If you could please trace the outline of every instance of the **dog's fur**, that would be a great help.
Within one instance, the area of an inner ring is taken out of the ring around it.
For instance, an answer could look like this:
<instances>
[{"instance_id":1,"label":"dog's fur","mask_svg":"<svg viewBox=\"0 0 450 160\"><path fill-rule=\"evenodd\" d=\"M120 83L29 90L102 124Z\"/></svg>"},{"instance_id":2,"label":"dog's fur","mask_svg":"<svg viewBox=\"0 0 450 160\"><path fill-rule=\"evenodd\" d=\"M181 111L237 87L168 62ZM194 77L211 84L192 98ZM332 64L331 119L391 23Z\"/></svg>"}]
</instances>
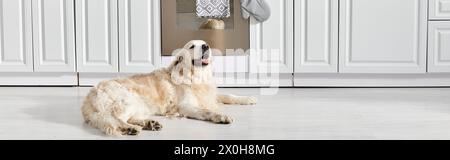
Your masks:
<instances>
[{"instance_id":1,"label":"dog's fur","mask_svg":"<svg viewBox=\"0 0 450 160\"><path fill-rule=\"evenodd\" d=\"M132 135L138 135L142 130L159 131L163 126L158 122L150 119L151 116L163 116L180 115L188 118L207 121L220 124L228 124L232 123L233 119L218 112L219 104L231 104L250 105L256 103L256 99L252 97L243 97L231 95L221 95L217 94L216 86L213 80L211 65L212 59L211 51L204 41L197 40L187 43L185 47L178 52L176 56L176 60L168 67L157 70L149 74L136 75L128 78L103 81L90 91L86 98L82 107L82 114L86 122L93 127L98 128L106 134L111 136Z\"/></svg>"}]
</instances>

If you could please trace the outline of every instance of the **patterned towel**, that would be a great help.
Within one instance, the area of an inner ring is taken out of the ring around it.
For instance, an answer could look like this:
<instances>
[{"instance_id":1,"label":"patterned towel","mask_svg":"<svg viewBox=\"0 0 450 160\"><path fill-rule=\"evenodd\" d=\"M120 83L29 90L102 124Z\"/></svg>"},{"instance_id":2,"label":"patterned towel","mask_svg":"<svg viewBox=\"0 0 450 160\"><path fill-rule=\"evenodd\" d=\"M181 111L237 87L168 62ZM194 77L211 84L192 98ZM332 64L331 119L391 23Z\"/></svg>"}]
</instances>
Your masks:
<instances>
[{"instance_id":1,"label":"patterned towel","mask_svg":"<svg viewBox=\"0 0 450 160\"><path fill-rule=\"evenodd\" d=\"M207 18L226 18L230 17L230 0L196 0L196 13L198 17Z\"/></svg>"}]
</instances>

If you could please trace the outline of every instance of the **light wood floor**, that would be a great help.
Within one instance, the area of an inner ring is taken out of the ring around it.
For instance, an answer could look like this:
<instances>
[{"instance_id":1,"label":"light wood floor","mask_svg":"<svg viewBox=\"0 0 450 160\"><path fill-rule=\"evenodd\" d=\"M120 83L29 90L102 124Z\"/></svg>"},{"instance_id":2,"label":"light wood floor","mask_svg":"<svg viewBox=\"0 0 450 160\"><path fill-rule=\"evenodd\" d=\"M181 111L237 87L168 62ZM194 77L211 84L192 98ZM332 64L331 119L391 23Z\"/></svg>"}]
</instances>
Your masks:
<instances>
[{"instance_id":1,"label":"light wood floor","mask_svg":"<svg viewBox=\"0 0 450 160\"><path fill-rule=\"evenodd\" d=\"M162 132L145 132L137 137L125 137L120 139L172 140L185 139L266 139L270 140L287 139L425 139L450 139L450 89L439 88L429 89L364 89L281 89L274 95L260 95L262 89L220 89L224 92L245 95L256 95L259 99L259 104L255 106L230 106L224 108L224 112L234 117L236 121L233 125L217 125L204 122L184 119L167 119L163 117L155 117L165 126ZM117 139L103 136L100 132L84 124L80 112L81 101L90 88L0 88L0 139Z\"/></svg>"}]
</instances>

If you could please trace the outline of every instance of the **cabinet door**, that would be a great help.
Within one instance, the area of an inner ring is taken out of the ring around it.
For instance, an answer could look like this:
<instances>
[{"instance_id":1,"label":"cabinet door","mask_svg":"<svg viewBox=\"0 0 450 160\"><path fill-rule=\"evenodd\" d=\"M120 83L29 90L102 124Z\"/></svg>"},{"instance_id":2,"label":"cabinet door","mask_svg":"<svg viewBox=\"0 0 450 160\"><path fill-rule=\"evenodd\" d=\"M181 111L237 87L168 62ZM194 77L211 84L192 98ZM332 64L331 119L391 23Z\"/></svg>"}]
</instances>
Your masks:
<instances>
[{"instance_id":1,"label":"cabinet door","mask_svg":"<svg viewBox=\"0 0 450 160\"><path fill-rule=\"evenodd\" d=\"M156 0L119 0L119 38L120 58L119 62L120 66L120 72L127 73L150 72L160 65L161 58L160 39L160 1Z\"/></svg>"},{"instance_id":2,"label":"cabinet door","mask_svg":"<svg viewBox=\"0 0 450 160\"><path fill-rule=\"evenodd\" d=\"M118 72L118 47L117 0L76 0L76 29L77 53L78 59L77 63L79 72L107 72L111 73Z\"/></svg>"},{"instance_id":3,"label":"cabinet door","mask_svg":"<svg viewBox=\"0 0 450 160\"><path fill-rule=\"evenodd\" d=\"M33 72L32 51L32 43L31 4L31 0L0 0L0 68L0 72Z\"/></svg>"},{"instance_id":4,"label":"cabinet door","mask_svg":"<svg viewBox=\"0 0 450 160\"><path fill-rule=\"evenodd\" d=\"M295 73L338 73L338 1L334 0L296 0L295 3L295 55Z\"/></svg>"},{"instance_id":5,"label":"cabinet door","mask_svg":"<svg viewBox=\"0 0 450 160\"><path fill-rule=\"evenodd\" d=\"M340 0L340 71L343 73L426 73L426 54L427 32L427 0Z\"/></svg>"},{"instance_id":6,"label":"cabinet door","mask_svg":"<svg viewBox=\"0 0 450 160\"><path fill-rule=\"evenodd\" d=\"M430 72L437 73L441 73L450 72L450 22L440 22L434 21L436 22L430 22L429 27L429 49L428 56L429 54L428 63L428 71Z\"/></svg>"},{"instance_id":7,"label":"cabinet door","mask_svg":"<svg viewBox=\"0 0 450 160\"><path fill-rule=\"evenodd\" d=\"M75 72L75 46L74 23L74 0L33 0L33 12L34 56L34 67L36 72Z\"/></svg>"},{"instance_id":8,"label":"cabinet door","mask_svg":"<svg viewBox=\"0 0 450 160\"><path fill-rule=\"evenodd\" d=\"M293 51L293 44L294 10L294 0L266 0L271 9L271 16L267 21L260 23L251 22L250 31L250 46L251 50L250 55L250 73L293 73L294 69L293 64L294 60Z\"/></svg>"}]
</instances>

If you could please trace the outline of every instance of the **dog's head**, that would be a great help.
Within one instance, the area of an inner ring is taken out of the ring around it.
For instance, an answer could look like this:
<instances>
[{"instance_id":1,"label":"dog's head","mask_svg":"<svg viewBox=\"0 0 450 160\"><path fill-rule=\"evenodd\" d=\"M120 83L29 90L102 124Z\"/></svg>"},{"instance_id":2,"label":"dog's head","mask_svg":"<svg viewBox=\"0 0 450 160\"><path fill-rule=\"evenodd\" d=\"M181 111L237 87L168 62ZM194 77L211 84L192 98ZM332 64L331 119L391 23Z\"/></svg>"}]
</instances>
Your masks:
<instances>
[{"instance_id":1,"label":"dog's head","mask_svg":"<svg viewBox=\"0 0 450 160\"><path fill-rule=\"evenodd\" d=\"M199 40L195 40L188 42L184 47L183 49L187 50L188 56L184 57L186 58L190 58L190 62L191 61L193 66L198 67L206 67L210 65L211 61L211 50L209 46L205 41Z\"/></svg>"},{"instance_id":2,"label":"dog's head","mask_svg":"<svg viewBox=\"0 0 450 160\"><path fill-rule=\"evenodd\" d=\"M209 80L209 79L212 74L211 65L212 67L212 52L210 47L205 41L199 40L192 40L185 45L182 49L176 51L175 60L172 64L170 68L172 69L172 79L179 83L187 84L198 83L204 83ZM204 79L208 77L208 80Z\"/></svg>"}]
</instances>

